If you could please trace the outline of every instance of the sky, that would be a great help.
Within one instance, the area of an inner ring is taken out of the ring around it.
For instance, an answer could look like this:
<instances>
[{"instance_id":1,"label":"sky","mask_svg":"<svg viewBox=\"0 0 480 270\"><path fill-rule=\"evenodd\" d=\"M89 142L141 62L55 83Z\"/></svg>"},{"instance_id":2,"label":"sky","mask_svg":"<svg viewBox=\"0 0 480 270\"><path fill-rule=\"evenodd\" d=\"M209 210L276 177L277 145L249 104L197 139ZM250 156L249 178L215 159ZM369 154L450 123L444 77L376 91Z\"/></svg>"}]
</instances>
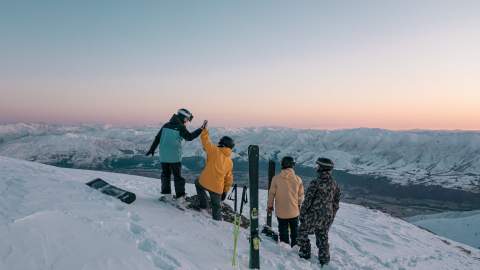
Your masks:
<instances>
[{"instance_id":1,"label":"sky","mask_svg":"<svg viewBox=\"0 0 480 270\"><path fill-rule=\"evenodd\" d=\"M0 1L0 123L25 122L67 123L106 123L116 125L154 125L166 121L178 108L188 108L195 116L193 127L207 118L212 126L236 127L255 126L280 126L296 128L334 129L364 127L395 129L453 129L480 130L480 1L408 1L281 1L20 1Z\"/></svg>"}]
</instances>

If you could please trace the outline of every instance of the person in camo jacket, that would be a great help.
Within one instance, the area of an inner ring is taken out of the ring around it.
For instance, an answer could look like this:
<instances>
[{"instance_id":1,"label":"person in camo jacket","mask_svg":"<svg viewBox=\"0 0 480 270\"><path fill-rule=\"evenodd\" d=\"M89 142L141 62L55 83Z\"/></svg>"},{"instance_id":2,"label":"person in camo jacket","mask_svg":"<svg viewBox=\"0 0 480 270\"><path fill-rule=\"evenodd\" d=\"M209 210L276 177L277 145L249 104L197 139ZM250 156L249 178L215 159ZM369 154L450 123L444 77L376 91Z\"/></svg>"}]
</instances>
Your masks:
<instances>
[{"instance_id":1,"label":"person in camo jacket","mask_svg":"<svg viewBox=\"0 0 480 270\"><path fill-rule=\"evenodd\" d=\"M300 213L300 223L299 234L297 239L297 243L300 247L299 254L300 257L308 260L311 256L311 247L308 235L315 234L316 238L316 244L319 250L318 259L322 267L330 262L330 258L328 238L328 233L339 207L340 195L341 194L339 186L332 177L332 172L334 165L330 159L324 158L319 158L316 162L317 178L310 183L306 191L305 198Z\"/></svg>"}]
</instances>

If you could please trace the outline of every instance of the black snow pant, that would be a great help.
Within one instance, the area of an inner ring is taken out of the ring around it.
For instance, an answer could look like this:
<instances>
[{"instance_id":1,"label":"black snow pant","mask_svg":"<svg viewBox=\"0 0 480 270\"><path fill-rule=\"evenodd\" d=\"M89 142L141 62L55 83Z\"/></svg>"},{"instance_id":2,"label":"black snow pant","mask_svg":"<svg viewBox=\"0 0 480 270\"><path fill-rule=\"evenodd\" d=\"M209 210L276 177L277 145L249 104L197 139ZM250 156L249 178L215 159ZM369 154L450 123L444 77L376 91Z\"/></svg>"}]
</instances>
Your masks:
<instances>
[{"instance_id":1,"label":"black snow pant","mask_svg":"<svg viewBox=\"0 0 480 270\"><path fill-rule=\"evenodd\" d=\"M182 166L180 162L176 163L161 163L162 168L161 181L161 194L172 194L171 187L171 176L173 173L174 180L174 184L176 196L178 198L185 196L185 179L181 175L181 170Z\"/></svg>"},{"instance_id":2,"label":"black snow pant","mask_svg":"<svg viewBox=\"0 0 480 270\"><path fill-rule=\"evenodd\" d=\"M278 226L280 241L291 245L292 247L296 245L297 243L298 220L298 217L288 219L284 219L277 217L278 222ZM290 230L290 235L289 233Z\"/></svg>"},{"instance_id":3,"label":"black snow pant","mask_svg":"<svg viewBox=\"0 0 480 270\"><path fill-rule=\"evenodd\" d=\"M219 194L207 190L202 186L201 185L198 180L195 183L195 185L199 201L199 208L204 209L208 208L207 207L207 191L209 192L210 199L210 203L212 210L212 218L215 220L221 220L221 194Z\"/></svg>"},{"instance_id":4,"label":"black snow pant","mask_svg":"<svg viewBox=\"0 0 480 270\"><path fill-rule=\"evenodd\" d=\"M318 249L318 253L319 263L323 265L328 264L330 260L330 254L329 250L328 235L329 227L319 228L315 230L316 241L316 245ZM311 254L311 248L310 241L308 237L309 233L309 230L305 223L301 223L299 230L299 233L297 241L300 248L299 255L303 258L310 258Z\"/></svg>"}]
</instances>

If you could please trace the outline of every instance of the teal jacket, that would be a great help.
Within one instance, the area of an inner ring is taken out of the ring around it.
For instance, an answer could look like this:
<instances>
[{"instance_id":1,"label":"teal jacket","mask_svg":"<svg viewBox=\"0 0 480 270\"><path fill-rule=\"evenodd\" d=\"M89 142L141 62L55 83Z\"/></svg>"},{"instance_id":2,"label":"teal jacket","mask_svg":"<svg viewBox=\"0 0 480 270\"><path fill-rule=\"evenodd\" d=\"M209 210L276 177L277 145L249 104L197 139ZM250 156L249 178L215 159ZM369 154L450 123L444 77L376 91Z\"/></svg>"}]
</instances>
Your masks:
<instances>
[{"instance_id":1,"label":"teal jacket","mask_svg":"<svg viewBox=\"0 0 480 270\"><path fill-rule=\"evenodd\" d=\"M181 162L182 158L182 140L191 141L197 138L201 133L203 129L200 128L191 133L186 129L186 127L177 115L173 115L169 122L164 125L160 130L156 136L150 148L149 152L153 153L158 146L159 148L160 158L160 162L165 163L176 163Z\"/></svg>"}]
</instances>

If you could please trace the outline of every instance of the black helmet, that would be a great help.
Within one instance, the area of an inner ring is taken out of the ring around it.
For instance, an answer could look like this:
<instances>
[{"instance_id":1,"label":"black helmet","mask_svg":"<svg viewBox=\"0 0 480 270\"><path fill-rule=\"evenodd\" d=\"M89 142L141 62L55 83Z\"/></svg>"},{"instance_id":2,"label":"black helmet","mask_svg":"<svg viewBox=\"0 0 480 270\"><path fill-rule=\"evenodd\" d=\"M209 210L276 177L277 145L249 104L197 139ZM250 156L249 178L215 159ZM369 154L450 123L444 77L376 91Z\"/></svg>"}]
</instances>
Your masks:
<instances>
[{"instance_id":1,"label":"black helmet","mask_svg":"<svg viewBox=\"0 0 480 270\"><path fill-rule=\"evenodd\" d=\"M329 171L333 170L334 166L333 162L330 159L326 158L318 158L316 162L317 167L317 171Z\"/></svg>"},{"instance_id":2,"label":"black helmet","mask_svg":"<svg viewBox=\"0 0 480 270\"><path fill-rule=\"evenodd\" d=\"M231 137L225 136L221 138L218 144L219 147L226 147L232 149L233 149L235 145L234 141Z\"/></svg>"},{"instance_id":3,"label":"black helmet","mask_svg":"<svg viewBox=\"0 0 480 270\"><path fill-rule=\"evenodd\" d=\"M193 119L193 114L189 111L186 109L182 108L177 111L177 116L183 121L187 120L187 121L191 122Z\"/></svg>"},{"instance_id":4,"label":"black helmet","mask_svg":"<svg viewBox=\"0 0 480 270\"><path fill-rule=\"evenodd\" d=\"M294 158L290 156L286 156L282 158L281 163L281 168L284 169L290 168L294 168L295 164L296 164Z\"/></svg>"}]
</instances>

